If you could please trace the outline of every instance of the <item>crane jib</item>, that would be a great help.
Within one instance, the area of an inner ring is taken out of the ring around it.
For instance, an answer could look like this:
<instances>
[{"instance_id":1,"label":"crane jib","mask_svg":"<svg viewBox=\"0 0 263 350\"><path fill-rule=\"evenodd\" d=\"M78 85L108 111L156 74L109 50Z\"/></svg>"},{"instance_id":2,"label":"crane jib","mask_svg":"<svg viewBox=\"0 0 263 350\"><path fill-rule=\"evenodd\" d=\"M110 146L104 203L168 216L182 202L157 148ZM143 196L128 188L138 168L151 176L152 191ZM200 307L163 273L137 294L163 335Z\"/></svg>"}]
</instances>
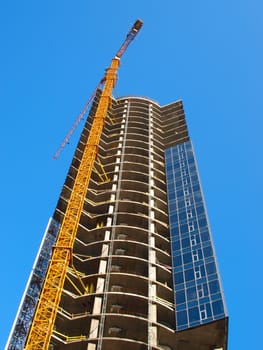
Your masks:
<instances>
[{"instance_id":1,"label":"crane jib","mask_svg":"<svg viewBox=\"0 0 263 350\"><path fill-rule=\"evenodd\" d=\"M125 40L118 51L116 55L116 57L120 58L123 54L127 48L128 46L135 37L141 28L143 24L142 20L137 19L133 26L127 35L126 39Z\"/></svg>"}]
</instances>

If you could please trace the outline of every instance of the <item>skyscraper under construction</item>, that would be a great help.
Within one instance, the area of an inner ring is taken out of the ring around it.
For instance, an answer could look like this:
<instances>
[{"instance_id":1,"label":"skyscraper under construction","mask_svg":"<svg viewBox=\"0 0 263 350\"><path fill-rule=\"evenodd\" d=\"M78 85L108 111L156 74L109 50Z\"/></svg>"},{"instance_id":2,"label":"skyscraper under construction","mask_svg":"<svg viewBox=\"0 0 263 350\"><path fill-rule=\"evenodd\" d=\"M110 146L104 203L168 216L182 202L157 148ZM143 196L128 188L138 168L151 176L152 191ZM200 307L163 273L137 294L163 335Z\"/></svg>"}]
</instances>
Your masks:
<instances>
[{"instance_id":1,"label":"skyscraper under construction","mask_svg":"<svg viewBox=\"0 0 263 350\"><path fill-rule=\"evenodd\" d=\"M5 350L37 349L62 350L162 350L227 350L228 321L216 259L192 144L188 132L182 102L179 101L163 106L147 98L133 97L110 99L110 109L107 88L107 80L111 79L114 86L115 68L111 66L106 75L106 88L97 91L78 144L53 216L49 223ZM115 56L116 63L126 47ZM106 111L105 117L101 115L103 107ZM63 230L67 233L62 240Z\"/></svg>"}]
</instances>

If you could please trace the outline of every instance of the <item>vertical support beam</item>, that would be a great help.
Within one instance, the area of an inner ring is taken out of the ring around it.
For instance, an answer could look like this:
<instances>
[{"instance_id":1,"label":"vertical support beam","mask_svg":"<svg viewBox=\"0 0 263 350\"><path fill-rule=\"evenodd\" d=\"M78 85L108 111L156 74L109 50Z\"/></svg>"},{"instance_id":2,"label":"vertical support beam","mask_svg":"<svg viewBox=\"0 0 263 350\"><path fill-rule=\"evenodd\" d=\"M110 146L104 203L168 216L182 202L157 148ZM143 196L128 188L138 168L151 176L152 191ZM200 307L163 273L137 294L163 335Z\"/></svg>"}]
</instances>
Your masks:
<instances>
[{"instance_id":1,"label":"vertical support beam","mask_svg":"<svg viewBox=\"0 0 263 350\"><path fill-rule=\"evenodd\" d=\"M101 316L100 321L98 339L97 350L102 350L104 329L105 323L109 289L112 264L112 260L113 250L115 238L115 228L117 220L118 206L122 174L124 152L119 150L116 157L115 166L117 173L113 177L113 181L117 183L112 185L112 191L116 191L114 196L116 204L113 211L113 215L111 223L112 227L110 242L108 262L105 283L103 301L101 312ZM122 144L118 146L123 150L125 149L126 141L126 136L128 124L129 112L129 103L126 99L125 104L125 108L127 111L123 113L123 118L121 123L121 127L120 136L119 142ZM118 166L118 171L116 168Z\"/></svg>"},{"instance_id":2,"label":"vertical support beam","mask_svg":"<svg viewBox=\"0 0 263 350\"><path fill-rule=\"evenodd\" d=\"M154 217L154 198L153 179L152 162L153 158L152 149L153 142L152 131L152 106L150 103L148 112L149 118L149 129L148 133L149 147L149 161L148 165L149 179L149 187L148 191L149 195L148 204L149 209L148 212L148 259L148 278L149 282L148 289L148 350L152 349L156 342L156 331L151 323L156 321L156 305L153 303L154 299L153 291L156 290L154 283L156 279L156 267L153 265L155 262L154 238L153 234L155 229L155 225L153 221Z\"/></svg>"}]
</instances>

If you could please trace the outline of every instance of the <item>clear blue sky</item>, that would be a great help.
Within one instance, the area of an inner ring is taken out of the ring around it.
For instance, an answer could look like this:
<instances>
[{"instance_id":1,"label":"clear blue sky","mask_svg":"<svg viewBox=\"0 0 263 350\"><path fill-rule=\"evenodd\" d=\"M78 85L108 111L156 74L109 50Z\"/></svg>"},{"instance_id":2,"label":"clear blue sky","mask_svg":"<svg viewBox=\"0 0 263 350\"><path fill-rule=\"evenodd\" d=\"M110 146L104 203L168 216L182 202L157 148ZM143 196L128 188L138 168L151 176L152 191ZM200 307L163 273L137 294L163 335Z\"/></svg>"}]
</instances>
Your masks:
<instances>
[{"instance_id":1,"label":"clear blue sky","mask_svg":"<svg viewBox=\"0 0 263 350\"><path fill-rule=\"evenodd\" d=\"M52 160L52 156L97 84L128 31L136 18L144 19L144 27L123 58L119 74L118 95L138 95L150 97L164 104L183 98L190 133L195 147L230 318L229 337L229 350L260 349L263 328L262 281L263 253L262 216L263 178L262 155L263 146L262 117L263 6L261 0L184 0L141 0L125 1L45 0L1 1L0 17L1 53L0 57L1 159L1 236L0 349L4 347L10 329L48 219L53 213L73 153L78 131L57 162Z\"/></svg>"}]
</instances>

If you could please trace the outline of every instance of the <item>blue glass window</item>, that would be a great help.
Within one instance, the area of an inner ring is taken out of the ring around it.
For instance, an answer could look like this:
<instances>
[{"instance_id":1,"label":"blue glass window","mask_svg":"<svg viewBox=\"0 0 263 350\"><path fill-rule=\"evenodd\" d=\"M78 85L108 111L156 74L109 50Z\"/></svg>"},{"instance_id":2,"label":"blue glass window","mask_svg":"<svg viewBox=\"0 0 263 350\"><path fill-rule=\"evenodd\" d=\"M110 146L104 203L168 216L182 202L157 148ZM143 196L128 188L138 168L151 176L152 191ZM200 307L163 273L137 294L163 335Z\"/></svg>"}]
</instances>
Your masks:
<instances>
[{"instance_id":1,"label":"blue glass window","mask_svg":"<svg viewBox=\"0 0 263 350\"><path fill-rule=\"evenodd\" d=\"M186 264L190 262L192 262L192 255L190 252L188 253L183 254L183 258L184 264Z\"/></svg>"},{"instance_id":2,"label":"blue glass window","mask_svg":"<svg viewBox=\"0 0 263 350\"><path fill-rule=\"evenodd\" d=\"M209 282L209 289L211 294L215 294L216 293L220 290L219 282L220 281L217 280Z\"/></svg>"},{"instance_id":3,"label":"blue glass window","mask_svg":"<svg viewBox=\"0 0 263 350\"><path fill-rule=\"evenodd\" d=\"M184 290L182 291L178 291L176 294L176 303L179 304L184 303L186 299L185 298L185 292Z\"/></svg>"},{"instance_id":4,"label":"blue glass window","mask_svg":"<svg viewBox=\"0 0 263 350\"><path fill-rule=\"evenodd\" d=\"M224 309L222 300L219 300L212 303L213 314L216 316L216 315L220 315L224 314Z\"/></svg>"},{"instance_id":5,"label":"blue glass window","mask_svg":"<svg viewBox=\"0 0 263 350\"><path fill-rule=\"evenodd\" d=\"M182 247L185 248L189 247L190 246L190 242L189 238L184 238L186 239L182 239Z\"/></svg>"},{"instance_id":6,"label":"blue glass window","mask_svg":"<svg viewBox=\"0 0 263 350\"><path fill-rule=\"evenodd\" d=\"M185 279L186 281L190 281L195 279L195 274L193 270L194 269L188 269L190 270L186 270L185 273Z\"/></svg>"},{"instance_id":7,"label":"blue glass window","mask_svg":"<svg viewBox=\"0 0 263 350\"><path fill-rule=\"evenodd\" d=\"M193 288L188 288L187 291L187 299L188 301L192 300L196 300L197 298L196 287L191 287Z\"/></svg>"},{"instance_id":8,"label":"blue glass window","mask_svg":"<svg viewBox=\"0 0 263 350\"><path fill-rule=\"evenodd\" d=\"M179 311L177 314L177 322L178 326L179 326L185 325L186 327L184 328L189 328L187 327L188 323L187 312L185 311Z\"/></svg>"},{"instance_id":9,"label":"blue glass window","mask_svg":"<svg viewBox=\"0 0 263 350\"><path fill-rule=\"evenodd\" d=\"M207 257L213 256L213 251L211 246L207 246L209 247L205 247L203 250L204 256Z\"/></svg>"},{"instance_id":10,"label":"blue glass window","mask_svg":"<svg viewBox=\"0 0 263 350\"><path fill-rule=\"evenodd\" d=\"M208 275L212 274L216 272L216 267L215 263L210 263L206 265L206 270Z\"/></svg>"},{"instance_id":11,"label":"blue glass window","mask_svg":"<svg viewBox=\"0 0 263 350\"><path fill-rule=\"evenodd\" d=\"M177 272L179 273L175 273L174 276L174 280L176 284L179 284L183 282L184 281L183 274L182 272Z\"/></svg>"},{"instance_id":12,"label":"blue glass window","mask_svg":"<svg viewBox=\"0 0 263 350\"><path fill-rule=\"evenodd\" d=\"M172 246L175 251L176 251L181 249L181 245L179 240L177 241L173 241Z\"/></svg>"},{"instance_id":13,"label":"blue glass window","mask_svg":"<svg viewBox=\"0 0 263 350\"><path fill-rule=\"evenodd\" d=\"M199 314L199 310L198 307L193 307L195 308L190 308L188 311L189 317L189 321L190 323L196 321L198 321L200 318Z\"/></svg>"},{"instance_id":14,"label":"blue glass window","mask_svg":"<svg viewBox=\"0 0 263 350\"><path fill-rule=\"evenodd\" d=\"M201 232L201 239L203 242L208 241L210 240L210 236L208 231L203 231L205 232Z\"/></svg>"},{"instance_id":15,"label":"blue glass window","mask_svg":"<svg viewBox=\"0 0 263 350\"><path fill-rule=\"evenodd\" d=\"M182 258L179 254L178 256L174 256L173 259L174 266L178 266L182 265Z\"/></svg>"}]
</instances>

